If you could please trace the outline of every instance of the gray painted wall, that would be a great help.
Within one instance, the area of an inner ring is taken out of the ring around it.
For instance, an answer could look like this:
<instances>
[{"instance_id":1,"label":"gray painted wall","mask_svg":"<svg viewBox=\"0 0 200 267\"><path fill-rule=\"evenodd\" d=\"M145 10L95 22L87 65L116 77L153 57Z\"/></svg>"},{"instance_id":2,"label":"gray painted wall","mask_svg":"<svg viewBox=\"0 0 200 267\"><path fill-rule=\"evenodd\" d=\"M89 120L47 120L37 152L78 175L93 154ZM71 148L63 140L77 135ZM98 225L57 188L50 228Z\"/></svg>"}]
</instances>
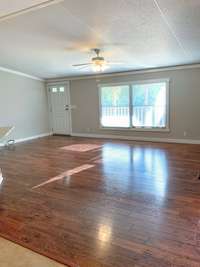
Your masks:
<instances>
[{"instance_id":1,"label":"gray painted wall","mask_svg":"<svg viewBox=\"0 0 200 267\"><path fill-rule=\"evenodd\" d=\"M20 76L6 72L0 71L0 126L7 126L14 125L15 129L11 137L15 139L18 139L30 137L50 132L49 131L48 106L45 85L43 82Z\"/></svg>"},{"instance_id":2,"label":"gray painted wall","mask_svg":"<svg viewBox=\"0 0 200 267\"><path fill-rule=\"evenodd\" d=\"M196 68L196 69L179 70L151 73L133 75L109 77L105 78L77 80L71 81L71 104L76 106L76 109L72 109L72 125L73 133L84 133L110 135L119 135L137 137L157 138L184 139L189 139L200 140L200 118L199 120L200 112L200 69ZM128 81L135 81L153 79L161 79L164 78L170 78L170 132L137 132L133 130L119 130L121 131L102 129L99 128L99 120L98 109L99 105L98 92L98 83L114 83ZM187 132L187 136L184 136L184 132Z\"/></svg>"}]
</instances>

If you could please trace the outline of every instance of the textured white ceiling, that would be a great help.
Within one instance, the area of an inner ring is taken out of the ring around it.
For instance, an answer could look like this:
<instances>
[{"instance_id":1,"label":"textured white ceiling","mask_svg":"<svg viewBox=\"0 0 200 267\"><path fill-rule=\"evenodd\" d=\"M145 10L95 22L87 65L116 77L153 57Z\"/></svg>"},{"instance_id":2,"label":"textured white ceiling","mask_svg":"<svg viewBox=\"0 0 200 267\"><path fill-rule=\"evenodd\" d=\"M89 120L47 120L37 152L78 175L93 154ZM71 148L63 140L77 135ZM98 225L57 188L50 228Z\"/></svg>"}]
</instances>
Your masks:
<instances>
[{"instance_id":1,"label":"textured white ceiling","mask_svg":"<svg viewBox=\"0 0 200 267\"><path fill-rule=\"evenodd\" d=\"M97 47L102 48L103 54L107 60L114 61L120 61L124 64L112 66L107 72L117 72L122 71L196 63L200 62L200 0L65 0L60 3L11 18L0 22L0 66L31 74L43 78L51 78L55 77L91 74L92 70L78 70L72 67L72 64L84 63L89 61L92 55L91 49ZM28 0L24 1L16 0L14 5L5 4L14 1L9 0L0 2L0 16L31 6L32 2L37 3L46 1L34 1Z\"/></svg>"}]
</instances>

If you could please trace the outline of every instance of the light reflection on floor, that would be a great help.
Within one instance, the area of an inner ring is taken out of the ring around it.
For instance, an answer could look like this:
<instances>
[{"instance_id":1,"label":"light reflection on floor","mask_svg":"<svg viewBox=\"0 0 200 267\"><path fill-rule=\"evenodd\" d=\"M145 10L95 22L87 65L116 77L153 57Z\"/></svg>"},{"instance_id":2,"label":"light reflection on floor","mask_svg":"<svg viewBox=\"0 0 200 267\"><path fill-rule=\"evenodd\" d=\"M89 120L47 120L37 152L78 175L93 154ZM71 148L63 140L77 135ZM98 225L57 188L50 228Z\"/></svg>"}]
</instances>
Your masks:
<instances>
[{"instance_id":1,"label":"light reflection on floor","mask_svg":"<svg viewBox=\"0 0 200 267\"><path fill-rule=\"evenodd\" d=\"M150 185L151 183L151 193L156 195L160 197L165 197L166 189L168 178L168 163L165 152L160 149L146 148L140 147L120 146L110 146L108 145L103 147L102 156L102 160L97 162L102 163L104 174L104 181L108 190L113 190L113 184L116 190L126 193L131 193L135 189L141 191L149 191ZM115 171L113 171L113 164L115 164Z\"/></svg>"},{"instance_id":2,"label":"light reflection on floor","mask_svg":"<svg viewBox=\"0 0 200 267\"><path fill-rule=\"evenodd\" d=\"M98 233L97 238L98 236L98 242L99 252L101 256L106 252L111 244L112 234L113 229L112 228L112 220L109 222L103 221L103 222L99 224L98 229Z\"/></svg>"},{"instance_id":3,"label":"light reflection on floor","mask_svg":"<svg viewBox=\"0 0 200 267\"><path fill-rule=\"evenodd\" d=\"M0 169L0 186L2 184L3 180L3 176L1 168Z\"/></svg>"},{"instance_id":4,"label":"light reflection on floor","mask_svg":"<svg viewBox=\"0 0 200 267\"><path fill-rule=\"evenodd\" d=\"M64 172L59 175L49 179L42 183L33 187L35 189L62 179L64 184L69 185L71 176L72 175L93 167L97 164L101 165L104 172L104 177L102 181L108 192L115 190L124 193L131 193L137 190L151 193L160 197L165 197L166 188L168 179L168 164L165 152L161 149L144 147L140 146L121 145L106 144L102 146L93 144L75 144L60 148L67 151L85 152L101 148L102 151L98 150L98 155L92 157L89 162L92 163L83 165L71 170ZM113 169L113 164L116 167Z\"/></svg>"},{"instance_id":5,"label":"light reflection on floor","mask_svg":"<svg viewBox=\"0 0 200 267\"><path fill-rule=\"evenodd\" d=\"M36 189L38 188L54 182L60 180L62 180L63 179L68 185L70 181L69 177L72 175L79 173L83 171L91 168L95 166L90 164L85 164L83 165L82 165L76 168L66 171L62 173L61 174L49 179L46 181L40 184L33 187L32 188L32 189Z\"/></svg>"},{"instance_id":6,"label":"light reflection on floor","mask_svg":"<svg viewBox=\"0 0 200 267\"><path fill-rule=\"evenodd\" d=\"M112 231L112 227L110 225L106 224L101 224L99 227L98 237L99 239L100 240L104 242L109 242L111 237Z\"/></svg>"}]
</instances>

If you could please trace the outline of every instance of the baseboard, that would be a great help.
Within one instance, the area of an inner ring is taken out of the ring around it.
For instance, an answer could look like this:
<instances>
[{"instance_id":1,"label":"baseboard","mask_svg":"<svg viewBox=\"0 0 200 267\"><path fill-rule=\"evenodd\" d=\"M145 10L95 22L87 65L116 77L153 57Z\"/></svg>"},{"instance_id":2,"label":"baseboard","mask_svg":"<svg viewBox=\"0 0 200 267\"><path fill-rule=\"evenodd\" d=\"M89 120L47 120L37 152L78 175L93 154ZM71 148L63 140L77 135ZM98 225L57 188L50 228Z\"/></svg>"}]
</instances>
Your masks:
<instances>
[{"instance_id":1,"label":"baseboard","mask_svg":"<svg viewBox=\"0 0 200 267\"><path fill-rule=\"evenodd\" d=\"M190 144L200 144L200 140L188 139L177 139L159 138L155 138L132 136L112 135L99 134L79 133L72 133L71 136L77 137L94 138L113 139L124 140L137 141L156 142L171 143ZM40 138L49 136L53 134L51 131L50 133L46 133L29 137L18 139L15 140L15 143L19 143L29 141ZM6 144L0 143L0 147L4 146Z\"/></svg>"},{"instance_id":2,"label":"baseboard","mask_svg":"<svg viewBox=\"0 0 200 267\"><path fill-rule=\"evenodd\" d=\"M18 139L15 140L15 143L19 143L28 141L41 138L44 137L46 137L52 135L51 131L50 133L45 133L37 135L24 138ZM0 143L0 147L2 147L6 145L4 143Z\"/></svg>"},{"instance_id":3,"label":"baseboard","mask_svg":"<svg viewBox=\"0 0 200 267\"><path fill-rule=\"evenodd\" d=\"M131 136L111 135L99 134L79 133L72 133L71 136L78 137L95 138L113 139L124 140L138 141L155 142L172 143L189 144L200 144L200 140L186 139L177 139L159 138L139 137Z\"/></svg>"}]
</instances>

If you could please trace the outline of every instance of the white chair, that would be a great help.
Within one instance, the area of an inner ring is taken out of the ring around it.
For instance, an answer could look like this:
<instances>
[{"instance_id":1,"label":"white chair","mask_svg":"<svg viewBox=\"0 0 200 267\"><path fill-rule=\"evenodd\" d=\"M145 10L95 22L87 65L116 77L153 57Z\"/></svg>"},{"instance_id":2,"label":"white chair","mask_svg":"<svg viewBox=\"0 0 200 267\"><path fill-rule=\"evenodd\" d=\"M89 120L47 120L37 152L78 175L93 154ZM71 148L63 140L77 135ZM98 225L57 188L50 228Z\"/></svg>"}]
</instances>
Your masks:
<instances>
[{"instance_id":1,"label":"white chair","mask_svg":"<svg viewBox=\"0 0 200 267\"><path fill-rule=\"evenodd\" d=\"M11 140L7 139L7 138L13 130L14 128L14 126L1 127L0 125L0 143L2 142L4 143L5 141L7 145L15 143L14 142L14 140Z\"/></svg>"}]
</instances>

